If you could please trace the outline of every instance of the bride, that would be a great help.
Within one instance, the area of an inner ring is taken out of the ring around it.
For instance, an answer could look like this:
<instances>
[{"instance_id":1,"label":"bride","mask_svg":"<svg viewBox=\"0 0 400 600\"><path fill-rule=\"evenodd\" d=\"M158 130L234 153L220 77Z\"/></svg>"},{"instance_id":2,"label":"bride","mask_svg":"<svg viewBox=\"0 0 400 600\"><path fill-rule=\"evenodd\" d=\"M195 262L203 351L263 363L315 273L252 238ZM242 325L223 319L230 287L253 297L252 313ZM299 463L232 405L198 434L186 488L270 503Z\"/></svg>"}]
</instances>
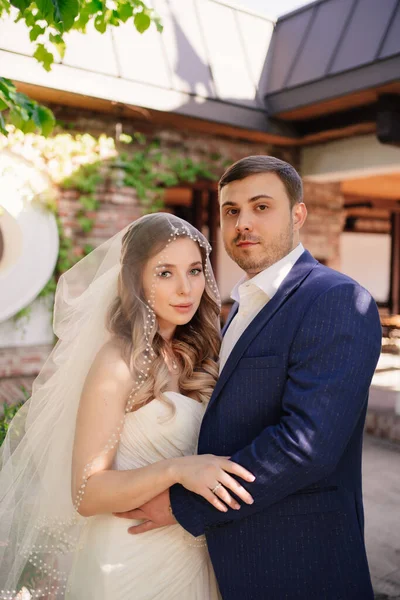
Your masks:
<instances>
[{"instance_id":1,"label":"bride","mask_svg":"<svg viewBox=\"0 0 400 600\"><path fill-rule=\"evenodd\" d=\"M251 482L255 477L227 457L195 456L201 421L218 375L219 327L219 297L209 260L210 247L204 236L187 222L166 213L144 216L86 257L61 278L56 292L54 328L59 340L33 387L32 397L15 416L1 451L0 496L0 599L27 598L82 600L214 600L220 597L204 538L194 538L178 524L133 536L126 529L140 522L117 518L116 514L137 508L178 482L222 511L240 507L230 492L245 503L253 500L232 475Z\"/></svg>"}]
</instances>

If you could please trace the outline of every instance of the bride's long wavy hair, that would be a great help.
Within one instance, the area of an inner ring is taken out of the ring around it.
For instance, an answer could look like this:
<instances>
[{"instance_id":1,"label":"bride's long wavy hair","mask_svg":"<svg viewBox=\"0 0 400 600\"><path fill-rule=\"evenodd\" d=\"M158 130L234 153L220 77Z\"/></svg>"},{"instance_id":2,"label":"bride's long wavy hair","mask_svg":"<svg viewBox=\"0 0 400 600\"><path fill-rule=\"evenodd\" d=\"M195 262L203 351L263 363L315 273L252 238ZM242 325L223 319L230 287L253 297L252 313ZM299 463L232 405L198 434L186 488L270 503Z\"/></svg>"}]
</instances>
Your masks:
<instances>
[{"instance_id":1,"label":"bride's long wavy hair","mask_svg":"<svg viewBox=\"0 0 400 600\"><path fill-rule=\"evenodd\" d=\"M161 213L143 218L133 224L122 240L121 267L118 279L118 293L109 310L107 320L107 327L122 345L124 357L132 372L135 381L146 359L146 344L145 327L149 325L148 316L149 304L144 294L143 283L143 271L148 260L166 248L170 240L172 227L182 228L182 219ZM218 367L217 363L220 346L220 329L219 320L220 310L219 299L212 286L210 278L205 277L205 288L199 307L191 321L184 325L177 327L171 343L172 349L180 364L179 388L181 392L198 401L208 402L218 378ZM145 379L136 395L132 410L139 408L155 398L160 398L171 404L163 394L168 388L170 373L164 359L167 349L167 344L158 331L157 318L148 338L153 352L153 359ZM184 223L187 234L179 233L179 237L194 239L204 237L188 223ZM199 244L204 272L209 272L209 260L205 244Z\"/></svg>"}]
</instances>

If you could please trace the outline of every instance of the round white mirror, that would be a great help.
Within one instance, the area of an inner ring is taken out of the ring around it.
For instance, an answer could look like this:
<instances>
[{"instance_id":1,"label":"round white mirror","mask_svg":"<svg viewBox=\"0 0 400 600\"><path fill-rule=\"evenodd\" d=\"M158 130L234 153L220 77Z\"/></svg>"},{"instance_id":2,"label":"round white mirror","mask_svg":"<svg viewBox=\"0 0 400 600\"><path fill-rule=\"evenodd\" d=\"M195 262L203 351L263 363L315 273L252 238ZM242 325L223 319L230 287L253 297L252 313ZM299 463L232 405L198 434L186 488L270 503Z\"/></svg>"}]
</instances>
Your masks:
<instances>
[{"instance_id":1,"label":"round white mirror","mask_svg":"<svg viewBox=\"0 0 400 600\"><path fill-rule=\"evenodd\" d=\"M10 152L2 151L0 155L0 322L8 319L32 302L43 288L52 275L57 260L59 243L57 225L54 215L33 200L50 186L48 178L26 160Z\"/></svg>"}]
</instances>

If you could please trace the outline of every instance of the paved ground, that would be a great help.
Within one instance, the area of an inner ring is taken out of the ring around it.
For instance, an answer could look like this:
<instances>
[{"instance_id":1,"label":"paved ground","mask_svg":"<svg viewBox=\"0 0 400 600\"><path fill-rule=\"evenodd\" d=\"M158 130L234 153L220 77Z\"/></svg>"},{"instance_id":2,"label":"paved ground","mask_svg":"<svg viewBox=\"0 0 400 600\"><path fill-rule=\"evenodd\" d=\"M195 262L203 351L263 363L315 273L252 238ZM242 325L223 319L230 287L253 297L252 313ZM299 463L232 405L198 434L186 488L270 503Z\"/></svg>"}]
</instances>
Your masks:
<instances>
[{"instance_id":1,"label":"paved ground","mask_svg":"<svg viewBox=\"0 0 400 600\"><path fill-rule=\"evenodd\" d=\"M365 533L366 537L367 551L376 599L400 600L400 446L379 440L366 435L364 445L363 473L364 481L364 501L366 526Z\"/></svg>"},{"instance_id":2,"label":"paved ground","mask_svg":"<svg viewBox=\"0 0 400 600\"><path fill-rule=\"evenodd\" d=\"M379 360L372 382L372 386L370 391L369 404L369 408L376 409L380 411L388 411L400 414L400 354L382 353Z\"/></svg>"}]
</instances>

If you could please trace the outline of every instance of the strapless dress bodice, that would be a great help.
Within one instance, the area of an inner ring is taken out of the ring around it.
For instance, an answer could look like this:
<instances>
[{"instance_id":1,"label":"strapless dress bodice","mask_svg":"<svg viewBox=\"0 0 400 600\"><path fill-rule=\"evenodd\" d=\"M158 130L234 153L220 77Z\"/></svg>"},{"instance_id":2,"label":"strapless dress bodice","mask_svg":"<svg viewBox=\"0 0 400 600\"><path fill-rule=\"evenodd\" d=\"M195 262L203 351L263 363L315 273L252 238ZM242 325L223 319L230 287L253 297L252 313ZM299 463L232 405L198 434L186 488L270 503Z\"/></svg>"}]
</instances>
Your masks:
<instances>
[{"instance_id":1,"label":"strapless dress bodice","mask_svg":"<svg viewBox=\"0 0 400 600\"><path fill-rule=\"evenodd\" d=\"M155 398L144 406L126 416L124 425L114 463L114 469L123 470L141 467L163 459L196 454L199 432L206 405L180 393L170 391L165 393L169 403L163 400Z\"/></svg>"},{"instance_id":2,"label":"strapless dress bodice","mask_svg":"<svg viewBox=\"0 0 400 600\"><path fill-rule=\"evenodd\" d=\"M135 536L128 534L128 528L141 521L132 521L105 514L89 518L83 532L79 550L76 554L67 589L66 600L197 600L221 600L204 536L194 538L178 524L160 528ZM168 403L157 398L126 416L113 466L117 470L126 470L140 468L161 460L196 454L200 425L207 406L177 392L166 392Z\"/></svg>"}]
</instances>

